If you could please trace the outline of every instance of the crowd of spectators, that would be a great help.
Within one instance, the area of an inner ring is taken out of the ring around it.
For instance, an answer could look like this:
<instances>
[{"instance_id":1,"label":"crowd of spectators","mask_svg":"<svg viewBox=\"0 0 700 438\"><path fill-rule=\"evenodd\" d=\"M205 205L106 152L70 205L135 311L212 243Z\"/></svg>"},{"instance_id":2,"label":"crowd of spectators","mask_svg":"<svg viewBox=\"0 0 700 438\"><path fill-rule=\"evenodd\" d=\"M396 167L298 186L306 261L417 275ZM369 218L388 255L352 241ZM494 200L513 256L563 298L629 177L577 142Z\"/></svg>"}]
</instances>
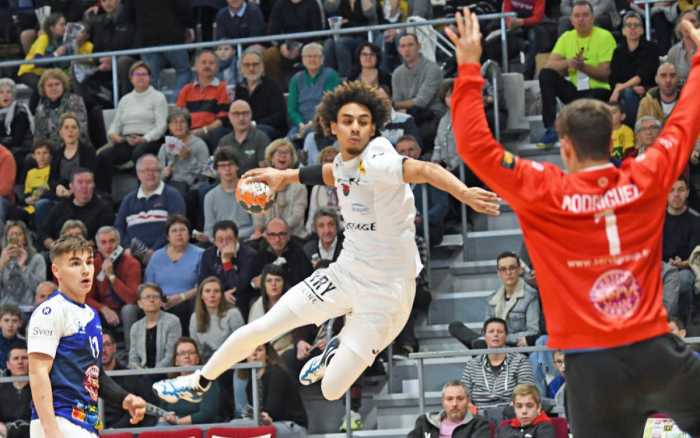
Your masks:
<instances>
[{"instance_id":1,"label":"crowd of spectators","mask_svg":"<svg viewBox=\"0 0 700 438\"><path fill-rule=\"evenodd\" d=\"M80 234L95 242L95 279L87 302L99 312L105 331L103 362L106 370L194 365L204 362L233 330L267 312L288 289L337 258L343 243L343 219L339 215L336 189L289 184L266 215L251 216L238 205L234 194L241 175L248 170L269 165L280 170L335 160L338 153L332 134L315 128L314 111L323 94L347 78L375 85L393 104L390 121L379 129L403 156L436 162L458 175L459 167L450 109L454 73L448 61L425 51L418 34L390 31L329 37L290 39L236 48L226 42L196 53L184 50L33 65L31 60L144 47L399 22L412 15L433 18L429 2L396 0L280 0L246 1L134 0L60 1L28 0L12 11L0 0L0 21L28 61L17 69L0 69L0 329L0 366L11 375L26 375L26 349L18 333L32 307L46 299L55 288L46 252L61 234ZM609 102L614 124L610 161L619 166L649 148L675 106L697 47L677 32L681 19L700 25L695 3L682 1L660 4L652 9L652 40L647 41L642 11L633 2L571 0L479 1L480 10L517 13L505 23L511 62L521 56L524 78L539 80L545 145L558 141L554 125L558 104L587 96ZM481 436L480 414L492 420L514 418L507 427L523 429L540 423L539 408L565 413L564 354L550 355L492 354L474 357L466 365L462 379L443 387L443 414L421 417L416 426L424 434L443 427L455 436ZM506 252L495 260L500 286L488 299L482 333L474 333L458 320L449 330L469 348L540 345L546 337L534 275L514 252ZM342 319L320 327L303 327L259 347L250 358L266 365L259 374L263 422L275 425L283 436L293 436L308 425L294 374L309 357L324 349L330 333L338 333ZM693 256L700 234L698 218L700 147L691 155L691 165L669 193L664 238L664 302L670 315L686 326L692 315L700 256ZM250 374L226 373L200 406L163 406L173 413L158 420L170 424L194 424L250 415ZM430 246L439 244L448 228L453 202L444 192L414 186L419 240L427 220ZM496 22L485 24L484 60L502 61ZM503 126L509 110L501 100L495 114L494 91L487 87L483 97L491 127L499 116ZM417 349L412 318L396 349L407 353ZM20 401L0 408L0 421L9 424L25 419L24 412L4 412L17 407ZM145 394L149 377L128 377L122 383ZM121 410L107 408L107 425L126 425ZM16 383L12 392L10 399L27 397L28 386ZM33 9L48 5L52 13L38 19ZM490 65L483 75L500 74L499 65ZM167 81L166 66L175 70L174 81ZM117 66L119 83L112 84L112 69ZM125 191L124 176L137 184ZM427 218L422 213L423 196L427 196ZM551 51L544 64L535 60Z\"/></svg>"}]
</instances>

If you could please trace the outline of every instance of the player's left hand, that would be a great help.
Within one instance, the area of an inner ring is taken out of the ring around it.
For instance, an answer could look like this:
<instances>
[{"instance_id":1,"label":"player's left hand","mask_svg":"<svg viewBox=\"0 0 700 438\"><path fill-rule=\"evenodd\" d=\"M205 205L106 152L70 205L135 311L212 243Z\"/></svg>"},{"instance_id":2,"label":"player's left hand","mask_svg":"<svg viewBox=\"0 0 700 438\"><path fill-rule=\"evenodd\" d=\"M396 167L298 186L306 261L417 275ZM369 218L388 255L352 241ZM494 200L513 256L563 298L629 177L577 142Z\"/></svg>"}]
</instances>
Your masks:
<instances>
[{"instance_id":1,"label":"player's left hand","mask_svg":"<svg viewBox=\"0 0 700 438\"><path fill-rule=\"evenodd\" d=\"M459 201L469 205L471 208L480 213L496 216L500 214L500 199L497 194L483 189L479 187L471 187L463 191Z\"/></svg>"},{"instance_id":2,"label":"player's left hand","mask_svg":"<svg viewBox=\"0 0 700 438\"><path fill-rule=\"evenodd\" d=\"M123 409L128 411L131 417L129 422L132 424L137 424L142 421L145 414L146 407L146 403L144 399L140 397L133 394L128 394L124 399L122 403Z\"/></svg>"},{"instance_id":3,"label":"player's left hand","mask_svg":"<svg viewBox=\"0 0 700 438\"><path fill-rule=\"evenodd\" d=\"M482 52L481 41L481 34L477 15L470 12L468 8L464 8L462 14L458 11L455 16L457 28L457 33L449 26L445 28L445 32L456 48L456 56L458 64L471 63L479 64Z\"/></svg>"}]
</instances>

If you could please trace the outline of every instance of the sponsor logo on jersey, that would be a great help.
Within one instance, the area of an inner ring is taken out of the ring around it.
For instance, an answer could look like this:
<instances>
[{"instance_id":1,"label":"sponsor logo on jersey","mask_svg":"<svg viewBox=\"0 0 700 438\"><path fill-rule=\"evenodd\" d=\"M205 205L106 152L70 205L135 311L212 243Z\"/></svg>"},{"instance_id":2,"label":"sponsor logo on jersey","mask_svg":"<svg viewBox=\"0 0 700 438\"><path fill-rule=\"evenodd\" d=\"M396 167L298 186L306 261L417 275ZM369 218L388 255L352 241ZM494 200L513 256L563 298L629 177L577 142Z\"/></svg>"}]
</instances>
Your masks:
<instances>
[{"instance_id":1,"label":"sponsor logo on jersey","mask_svg":"<svg viewBox=\"0 0 700 438\"><path fill-rule=\"evenodd\" d=\"M638 308L641 302L641 289L639 283L630 271L618 269L613 269L604 273L596 279L589 293L589 297L596 310L607 319L613 321L623 321L632 317Z\"/></svg>"},{"instance_id":2,"label":"sponsor logo on jersey","mask_svg":"<svg viewBox=\"0 0 700 438\"><path fill-rule=\"evenodd\" d=\"M627 184L621 186L612 188L601 195L593 194L574 194L564 195L560 209L574 213L588 213L611 209L630 203L642 196L639 188L634 184Z\"/></svg>"},{"instance_id":3,"label":"sponsor logo on jersey","mask_svg":"<svg viewBox=\"0 0 700 438\"><path fill-rule=\"evenodd\" d=\"M359 185L359 178L352 177L350 178L341 178L337 179L337 183L341 186L344 196L348 196L350 194L350 190L352 185Z\"/></svg>"},{"instance_id":4,"label":"sponsor logo on jersey","mask_svg":"<svg viewBox=\"0 0 700 438\"><path fill-rule=\"evenodd\" d=\"M364 215L369 213L369 207L363 204L359 203L352 203L351 206L352 211L356 213L362 214Z\"/></svg>"},{"instance_id":5,"label":"sponsor logo on jersey","mask_svg":"<svg viewBox=\"0 0 700 438\"><path fill-rule=\"evenodd\" d=\"M44 328L37 327L33 327L31 331L31 335L33 336L44 337L53 337L54 333L53 330Z\"/></svg>"},{"instance_id":6,"label":"sponsor logo on jersey","mask_svg":"<svg viewBox=\"0 0 700 438\"><path fill-rule=\"evenodd\" d=\"M360 175L365 176L366 174L366 170L364 164L364 163L361 159L358 166L358 171Z\"/></svg>"},{"instance_id":7,"label":"sponsor logo on jersey","mask_svg":"<svg viewBox=\"0 0 700 438\"><path fill-rule=\"evenodd\" d=\"M42 314L45 315L49 315L52 311L51 307L47 306L42 309Z\"/></svg>"},{"instance_id":8,"label":"sponsor logo on jersey","mask_svg":"<svg viewBox=\"0 0 700 438\"><path fill-rule=\"evenodd\" d=\"M98 401L99 385L99 378L100 370L97 365L92 365L87 368L84 374L83 386L90 396L93 401Z\"/></svg>"},{"instance_id":9,"label":"sponsor logo on jersey","mask_svg":"<svg viewBox=\"0 0 700 438\"><path fill-rule=\"evenodd\" d=\"M310 302L315 303L323 300L323 296L336 289L336 287L327 276L316 270L313 275L307 279L303 280L303 284L307 287L306 296Z\"/></svg>"},{"instance_id":10,"label":"sponsor logo on jersey","mask_svg":"<svg viewBox=\"0 0 700 438\"><path fill-rule=\"evenodd\" d=\"M511 153L507 151L505 151L503 157L501 161L501 166L507 169L514 169L514 168L516 164L516 157Z\"/></svg>"},{"instance_id":11,"label":"sponsor logo on jersey","mask_svg":"<svg viewBox=\"0 0 700 438\"><path fill-rule=\"evenodd\" d=\"M345 224L345 231L376 231L376 222L367 223L363 223L349 222Z\"/></svg>"}]
</instances>

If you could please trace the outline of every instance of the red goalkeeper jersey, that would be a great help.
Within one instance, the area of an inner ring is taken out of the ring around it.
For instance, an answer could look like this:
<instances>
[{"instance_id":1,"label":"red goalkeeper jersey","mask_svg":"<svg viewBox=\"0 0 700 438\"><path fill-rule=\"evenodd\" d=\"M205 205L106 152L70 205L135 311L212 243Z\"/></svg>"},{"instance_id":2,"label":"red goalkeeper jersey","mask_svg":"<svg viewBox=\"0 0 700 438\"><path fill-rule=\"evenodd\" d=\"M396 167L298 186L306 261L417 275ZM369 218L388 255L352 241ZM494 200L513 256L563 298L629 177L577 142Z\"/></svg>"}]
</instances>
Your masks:
<instances>
[{"instance_id":1,"label":"red goalkeeper jersey","mask_svg":"<svg viewBox=\"0 0 700 438\"><path fill-rule=\"evenodd\" d=\"M668 332L667 315L662 303L661 263L663 226L668 192L684 168L700 131L700 103L695 100L700 93L700 69L693 68L678 103L654 145L635 159L627 159L620 169L608 164L568 174L551 163L541 163L515 157L495 141L489 130L482 104L482 79L478 64L460 65L452 96L452 117L458 152L470 168L493 190L512 206L519 219L527 247L535 269L548 329L550 346L559 349L595 349L616 347L651 338ZM700 54L693 58L693 67L700 63Z\"/></svg>"}]
</instances>

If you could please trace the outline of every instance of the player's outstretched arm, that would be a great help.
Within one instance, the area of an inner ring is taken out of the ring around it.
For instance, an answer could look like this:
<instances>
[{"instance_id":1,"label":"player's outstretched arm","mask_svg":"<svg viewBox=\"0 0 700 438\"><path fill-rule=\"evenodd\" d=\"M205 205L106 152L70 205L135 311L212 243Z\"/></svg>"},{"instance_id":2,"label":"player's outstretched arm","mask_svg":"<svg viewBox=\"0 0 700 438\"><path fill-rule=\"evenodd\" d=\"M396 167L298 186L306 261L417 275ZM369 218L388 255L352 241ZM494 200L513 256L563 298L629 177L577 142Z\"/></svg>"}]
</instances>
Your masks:
<instances>
[{"instance_id":1,"label":"player's outstretched arm","mask_svg":"<svg viewBox=\"0 0 700 438\"><path fill-rule=\"evenodd\" d=\"M263 182L269 185L274 192L278 192L282 190L289 184L298 183L302 183L310 185L322 185L333 186L334 182L331 164L327 163L323 165L317 165L307 166L301 169L294 169L280 170L269 167L263 168L252 169L246 172L242 178L255 182Z\"/></svg>"},{"instance_id":2,"label":"player's outstretched arm","mask_svg":"<svg viewBox=\"0 0 700 438\"><path fill-rule=\"evenodd\" d=\"M32 398L45 436L50 437L63 437L58 427L53 406L52 386L49 374L52 367L54 359L49 355L41 353L29 353L29 379Z\"/></svg>"},{"instance_id":3,"label":"player's outstretched arm","mask_svg":"<svg viewBox=\"0 0 700 438\"><path fill-rule=\"evenodd\" d=\"M439 189L449 193L461 202L468 205L478 212L492 215L496 215L500 214L500 205L498 195L478 187L468 187L464 184L450 172L441 166L435 163L406 158L403 163L403 174L405 182L418 184L427 183Z\"/></svg>"},{"instance_id":4,"label":"player's outstretched arm","mask_svg":"<svg viewBox=\"0 0 700 438\"><path fill-rule=\"evenodd\" d=\"M101 368L99 378L100 396L110 402L117 405L121 405L124 410L128 411L131 417L130 424L137 424L143 419L146 409L146 403L144 399L133 394L128 393L109 376L106 373L104 369Z\"/></svg>"}]
</instances>

